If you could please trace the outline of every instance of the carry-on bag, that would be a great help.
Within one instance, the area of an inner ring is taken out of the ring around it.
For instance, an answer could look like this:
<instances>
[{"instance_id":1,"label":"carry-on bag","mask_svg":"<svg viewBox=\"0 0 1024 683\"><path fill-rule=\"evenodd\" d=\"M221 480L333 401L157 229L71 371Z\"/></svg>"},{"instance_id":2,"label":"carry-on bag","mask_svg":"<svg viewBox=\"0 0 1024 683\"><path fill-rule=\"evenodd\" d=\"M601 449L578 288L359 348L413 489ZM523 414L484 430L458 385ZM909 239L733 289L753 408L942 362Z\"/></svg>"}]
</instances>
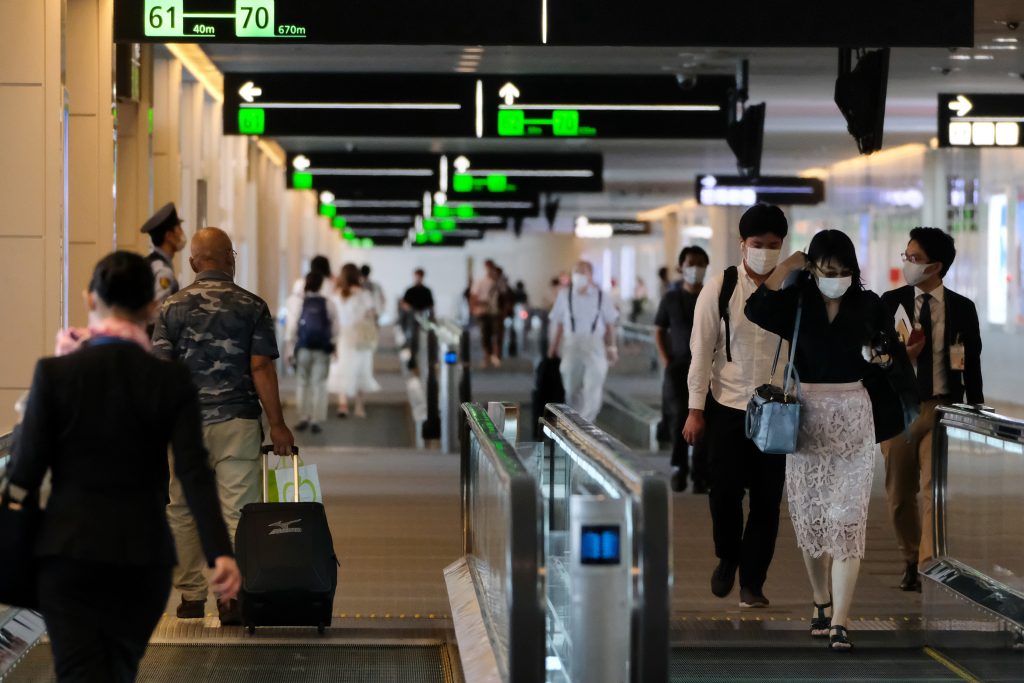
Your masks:
<instances>
[{"instance_id":1,"label":"carry-on bag","mask_svg":"<svg viewBox=\"0 0 1024 683\"><path fill-rule=\"evenodd\" d=\"M242 576L240 603L243 624L252 634L257 626L316 626L321 634L330 625L337 582L338 563L324 507L321 503L299 501L298 448L293 454L293 502L268 503L268 461L272 446L264 446L262 450L262 472L263 502L249 504L243 507L236 534L236 557Z\"/></svg>"}]
</instances>

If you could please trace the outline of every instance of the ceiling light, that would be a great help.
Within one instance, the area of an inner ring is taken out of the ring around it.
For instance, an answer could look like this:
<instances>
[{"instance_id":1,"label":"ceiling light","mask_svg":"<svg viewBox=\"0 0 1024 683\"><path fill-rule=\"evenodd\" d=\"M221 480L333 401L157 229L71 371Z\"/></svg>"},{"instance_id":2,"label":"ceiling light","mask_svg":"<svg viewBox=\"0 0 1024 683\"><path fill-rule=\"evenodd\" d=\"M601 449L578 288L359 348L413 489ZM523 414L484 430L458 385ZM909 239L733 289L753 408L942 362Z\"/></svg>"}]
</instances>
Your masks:
<instances>
[{"instance_id":1,"label":"ceiling light","mask_svg":"<svg viewBox=\"0 0 1024 683\"><path fill-rule=\"evenodd\" d=\"M977 61L990 61L995 58L991 55L973 55L973 59Z\"/></svg>"},{"instance_id":2,"label":"ceiling light","mask_svg":"<svg viewBox=\"0 0 1024 683\"><path fill-rule=\"evenodd\" d=\"M335 195L329 191L325 191L320 194L320 200L322 204L332 204L335 200Z\"/></svg>"},{"instance_id":3,"label":"ceiling light","mask_svg":"<svg viewBox=\"0 0 1024 683\"><path fill-rule=\"evenodd\" d=\"M988 51L1011 51L1019 49L1016 45L1010 44L999 44L997 45L984 45L980 46L980 49Z\"/></svg>"},{"instance_id":4,"label":"ceiling light","mask_svg":"<svg viewBox=\"0 0 1024 683\"><path fill-rule=\"evenodd\" d=\"M1018 39L1015 37L997 37L993 39L995 43L1017 43Z\"/></svg>"},{"instance_id":5,"label":"ceiling light","mask_svg":"<svg viewBox=\"0 0 1024 683\"><path fill-rule=\"evenodd\" d=\"M967 61L973 58L969 55L965 54L951 54L948 58L952 60L963 61Z\"/></svg>"},{"instance_id":6,"label":"ceiling light","mask_svg":"<svg viewBox=\"0 0 1024 683\"><path fill-rule=\"evenodd\" d=\"M468 47L464 48L464 52L471 53L483 53L485 48L477 46L475 47Z\"/></svg>"},{"instance_id":7,"label":"ceiling light","mask_svg":"<svg viewBox=\"0 0 1024 683\"><path fill-rule=\"evenodd\" d=\"M459 67L454 70L459 73L475 73L476 69L474 68Z\"/></svg>"}]
</instances>

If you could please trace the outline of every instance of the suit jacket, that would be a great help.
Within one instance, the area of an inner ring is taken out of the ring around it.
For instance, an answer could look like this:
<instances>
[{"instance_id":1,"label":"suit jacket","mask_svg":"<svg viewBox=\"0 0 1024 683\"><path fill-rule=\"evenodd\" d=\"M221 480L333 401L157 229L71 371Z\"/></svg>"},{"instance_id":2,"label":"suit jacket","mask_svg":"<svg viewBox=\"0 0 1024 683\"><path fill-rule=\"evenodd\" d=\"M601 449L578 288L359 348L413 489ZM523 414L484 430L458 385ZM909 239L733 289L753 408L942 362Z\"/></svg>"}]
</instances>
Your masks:
<instances>
[{"instance_id":1,"label":"suit jacket","mask_svg":"<svg viewBox=\"0 0 1024 683\"><path fill-rule=\"evenodd\" d=\"M10 473L11 483L30 490L38 488L48 468L52 473L52 490L42 519L35 550L38 557L54 556L118 564L141 565L173 565L177 560L166 516L169 477L168 442L174 447L174 469L196 521L203 549L210 563L218 556L231 554L231 545L221 513L214 474L209 466L203 442L198 396L184 365L159 360L135 344L111 337L85 343L82 349L66 356L40 360L36 367L26 410L14 450Z\"/></svg>"},{"instance_id":2,"label":"suit jacket","mask_svg":"<svg viewBox=\"0 0 1024 683\"><path fill-rule=\"evenodd\" d=\"M948 380L949 395L954 402L963 402L966 394L966 402L973 404L980 404L984 402L983 385L981 369L981 355L982 345L978 315L974 303L969 299L945 287L944 296L945 318L945 351L943 360ZM882 299L894 316L901 304L913 323L915 319L915 287L905 286L882 294ZM951 370L949 348L959 339L963 343L965 352L965 368L963 372Z\"/></svg>"}]
</instances>

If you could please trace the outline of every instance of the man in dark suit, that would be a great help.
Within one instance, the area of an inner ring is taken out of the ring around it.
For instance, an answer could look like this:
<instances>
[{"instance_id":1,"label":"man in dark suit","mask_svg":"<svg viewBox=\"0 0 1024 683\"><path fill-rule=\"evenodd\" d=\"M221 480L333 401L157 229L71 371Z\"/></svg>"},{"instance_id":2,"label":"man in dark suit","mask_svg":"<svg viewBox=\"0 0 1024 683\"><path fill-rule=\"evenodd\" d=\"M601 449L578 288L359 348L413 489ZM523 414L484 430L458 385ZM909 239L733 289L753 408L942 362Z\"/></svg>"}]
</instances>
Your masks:
<instances>
[{"instance_id":1,"label":"man in dark suit","mask_svg":"<svg viewBox=\"0 0 1024 683\"><path fill-rule=\"evenodd\" d=\"M955 259L956 251L953 238L938 228L919 227L911 230L909 243L903 255L906 286L883 294L882 299L895 316L901 305L913 326L913 333L906 339L908 355L915 364L921 403L920 415L910 428L910 438L900 435L881 444L886 463L886 486L891 517L906 565L900 588L906 591L920 591L918 568L933 557L932 490L932 433L936 406L965 401L977 405L984 402L980 355L982 347L977 310L971 300L944 287L943 280ZM917 496L922 489L924 502L919 508Z\"/></svg>"}]
</instances>

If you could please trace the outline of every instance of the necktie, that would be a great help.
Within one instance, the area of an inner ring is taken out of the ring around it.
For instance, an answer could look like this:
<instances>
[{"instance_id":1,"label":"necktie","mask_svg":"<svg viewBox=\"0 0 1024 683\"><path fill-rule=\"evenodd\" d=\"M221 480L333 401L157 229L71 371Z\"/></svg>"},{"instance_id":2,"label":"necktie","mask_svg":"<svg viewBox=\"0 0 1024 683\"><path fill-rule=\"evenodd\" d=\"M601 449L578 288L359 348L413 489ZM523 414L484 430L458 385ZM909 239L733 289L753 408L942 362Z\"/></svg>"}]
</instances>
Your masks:
<instances>
[{"instance_id":1,"label":"necktie","mask_svg":"<svg viewBox=\"0 0 1024 683\"><path fill-rule=\"evenodd\" d=\"M919 320L925 339L924 346L917 359L917 380L922 400L928 400L934 395L933 376L933 348L931 311L930 302L932 298L931 294L926 293L921 296L922 303Z\"/></svg>"}]
</instances>

